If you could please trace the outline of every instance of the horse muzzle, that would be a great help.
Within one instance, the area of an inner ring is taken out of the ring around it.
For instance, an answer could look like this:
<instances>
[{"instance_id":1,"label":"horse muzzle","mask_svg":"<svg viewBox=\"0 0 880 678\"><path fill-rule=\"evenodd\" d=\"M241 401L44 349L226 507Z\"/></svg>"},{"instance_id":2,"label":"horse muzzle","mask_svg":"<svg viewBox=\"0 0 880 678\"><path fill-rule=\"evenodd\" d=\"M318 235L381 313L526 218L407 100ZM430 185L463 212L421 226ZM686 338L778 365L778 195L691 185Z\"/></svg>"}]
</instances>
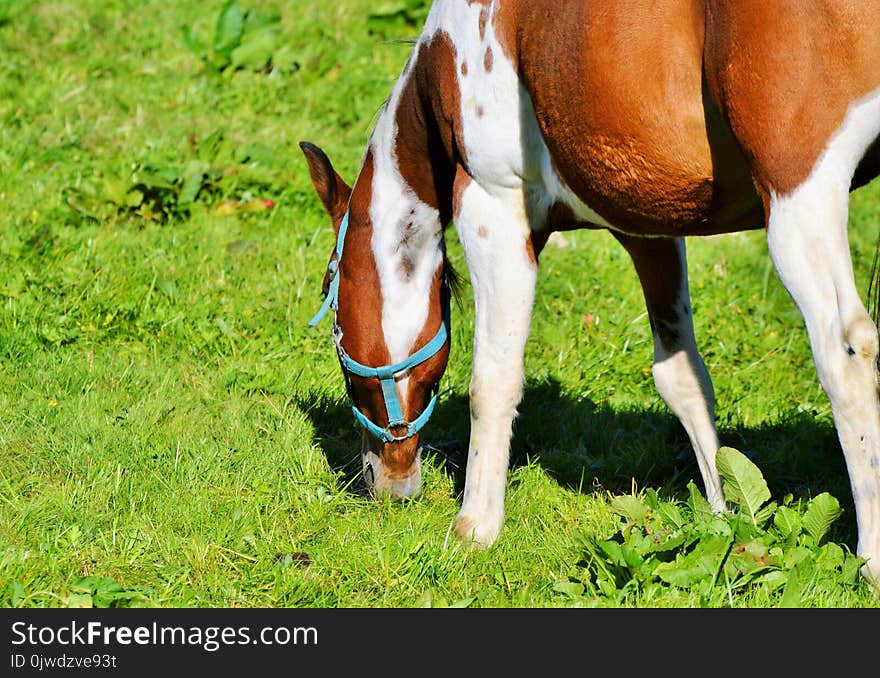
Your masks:
<instances>
[{"instance_id":1,"label":"horse muzzle","mask_svg":"<svg viewBox=\"0 0 880 678\"><path fill-rule=\"evenodd\" d=\"M363 477L367 488L372 496L377 498L387 496L393 499L416 498L421 495L421 449L419 449L409 468L403 470L392 468L382 460L382 456L370 450L366 450L363 454Z\"/></svg>"}]
</instances>

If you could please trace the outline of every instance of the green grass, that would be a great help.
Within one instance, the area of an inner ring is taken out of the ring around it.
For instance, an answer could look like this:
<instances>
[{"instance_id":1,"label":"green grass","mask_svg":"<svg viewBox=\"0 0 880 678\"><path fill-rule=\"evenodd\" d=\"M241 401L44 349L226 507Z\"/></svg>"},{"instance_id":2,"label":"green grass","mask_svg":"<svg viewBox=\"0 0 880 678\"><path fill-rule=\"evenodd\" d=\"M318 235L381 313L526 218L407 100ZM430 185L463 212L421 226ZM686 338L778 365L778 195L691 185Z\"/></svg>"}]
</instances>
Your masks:
<instances>
[{"instance_id":1,"label":"green grass","mask_svg":"<svg viewBox=\"0 0 880 678\"><path fill-rule=\"evenodd\" d=\"M420 3L396 17L370 17L371 2L241 1L277 23L263 49L272 61L221 73L183 44L182 29L209 40L223 2L103 0L0 2L0 545L0 604L7 606L121 605L226 607L281 606L776 606L783 592L763 585L699 594L682 587L627 586L609 595L589 585L583 539L611 537L621 527L610 498L651 487L666 501L680 501L699 474L685 434L655 392L650 375L651 337L638 283L626 254L606 232L568 233L569 247L545 250L526 364L527 384L513 443L505 528L497 545L487 551L465 551L448 533L460 502L468 434L467 405L472 319L469 289L453 317L452 356L437 410L424 435L430 445L421 500L397 503L367 499L357 491L359 431L349 411L327 328L309 329L333 236L296 143L307 139L324 147L343 176L351 182L378 110L407 58ZM718 424L723 443L751 453L775 499L832 493L844 509L830 536L847 551L855 547L855 521L846 473L826 398L819 387L801 318L771 267L760 231L688 242L697 336L716 387ZM864 291L880 222L880 185L876 182L853 195L851 236L858 286ZM864 582L825 578L809 586L803 604L825 607L877 607ZM447 234L453 263L467 271L452 228ZM250 212L234 204L269 199L275 205Z\"/></svg>"}]
</instances>

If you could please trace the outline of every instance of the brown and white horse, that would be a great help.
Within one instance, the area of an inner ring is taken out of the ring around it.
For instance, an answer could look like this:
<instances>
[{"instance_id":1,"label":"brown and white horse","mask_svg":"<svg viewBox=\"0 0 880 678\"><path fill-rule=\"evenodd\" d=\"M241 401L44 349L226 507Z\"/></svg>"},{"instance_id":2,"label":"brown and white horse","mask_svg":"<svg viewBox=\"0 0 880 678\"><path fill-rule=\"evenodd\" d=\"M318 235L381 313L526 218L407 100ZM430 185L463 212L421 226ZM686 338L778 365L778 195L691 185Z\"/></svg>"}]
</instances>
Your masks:
<instances>
[{"instance_id":1,"label":"brown and white horse","mask_svg":"<svg viewBox=\"0 0 880 678\"><path fill-rule=\"evenodd\" d=\"M772 262L803 315L821 383L829 398L851 482L858 522L858 554L868 559L864 575L880 583L880 406L877 375L878 333L855 287L847 235L849 192L880 174L880 0L436 0L411 56L378 119L352 189L337 175L323 151L303 142L313 183L337 230L337 244L324 285L335 316L334 333L353 407L364 428L364 475L373 492L412 497L420 490L419 432L448 359L449 342L443 329L448 308L444 228L453 221L465 253L474 292L476 320L470 390L471 429L463 504L454 524L458 538L489 546L502 528L511 426L522 394L524 346L529 332L539 253L551 232L576 228L608 228L631 256L642 285L653 332L655 385L691 439L710 503L720 510L726 506L714 460L719 444L714 425L714 389L696 345L690 307L684 237L765 228Z\"/></svg>"}]
</instances>

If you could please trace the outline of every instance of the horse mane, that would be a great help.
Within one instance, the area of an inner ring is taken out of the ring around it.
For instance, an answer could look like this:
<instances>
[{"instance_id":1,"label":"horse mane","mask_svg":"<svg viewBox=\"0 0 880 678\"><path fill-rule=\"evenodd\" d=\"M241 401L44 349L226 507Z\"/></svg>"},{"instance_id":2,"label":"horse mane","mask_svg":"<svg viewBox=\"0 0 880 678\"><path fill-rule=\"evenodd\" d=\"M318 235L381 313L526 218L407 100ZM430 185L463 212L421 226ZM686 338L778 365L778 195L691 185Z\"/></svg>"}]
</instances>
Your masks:
<instances>
[{"instance_id":1,"label":"horse mane","mask_svg":"<svg viewBox=\"0 0 880 678\"><path fill-rule=\"evenodd\" d=\"M460 311L463 306L463 300L462 295L464 284L463 280L444 253L443 272L443 279L450 293L450 297L455 301Z\"/></svg>"}]
</instances>

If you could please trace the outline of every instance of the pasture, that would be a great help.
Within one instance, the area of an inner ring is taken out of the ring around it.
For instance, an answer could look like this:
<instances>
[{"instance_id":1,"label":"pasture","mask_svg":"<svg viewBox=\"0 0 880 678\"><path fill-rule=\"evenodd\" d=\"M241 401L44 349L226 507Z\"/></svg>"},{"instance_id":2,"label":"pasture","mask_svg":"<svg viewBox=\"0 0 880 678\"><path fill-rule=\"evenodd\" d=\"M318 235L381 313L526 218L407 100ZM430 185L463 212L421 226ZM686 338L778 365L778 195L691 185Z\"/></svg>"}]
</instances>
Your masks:
<instances>
[{"instance_id":1,"label":"pasture","mask_svg":"<svg viewBox=\"0 0 880 678\"><path fill-rule=\"evenodd\" d=\"M422 498L412 501L372 500L360 492L360 429L352 418L327 325L306 326L321 302L320 289L334 234L312 188L298 142L306 139L324 148L345 180L353 180L375 118L406 60L426 10L422 2L310 1L8 0L0 4L0 605L6 607L403 607L426 606L521 607L878 607L878 600L857 575L855 518L846 471L826 398L818 382L801 316L774 273L762 231L687 241L697 341L714 381L721 443L742 451L760 470L772 497L759 520L708 518L689 483L700 477L686 434L655 391L650 372L652 341L639 283L626 252L605 231L569 233L542 253L535 310L526 355L526 390L514 434L504 530L493 548L474 552L458 544L448 529L458 510L466 460L472 312L468 284L452 312L452 351L436 411L427 427ZM880 226L880 181L852 194L850 237L857 284L866 295ZM450 258L465 281L468 273L452 226L446 232Z\"/></svg>"}]
</instances>

